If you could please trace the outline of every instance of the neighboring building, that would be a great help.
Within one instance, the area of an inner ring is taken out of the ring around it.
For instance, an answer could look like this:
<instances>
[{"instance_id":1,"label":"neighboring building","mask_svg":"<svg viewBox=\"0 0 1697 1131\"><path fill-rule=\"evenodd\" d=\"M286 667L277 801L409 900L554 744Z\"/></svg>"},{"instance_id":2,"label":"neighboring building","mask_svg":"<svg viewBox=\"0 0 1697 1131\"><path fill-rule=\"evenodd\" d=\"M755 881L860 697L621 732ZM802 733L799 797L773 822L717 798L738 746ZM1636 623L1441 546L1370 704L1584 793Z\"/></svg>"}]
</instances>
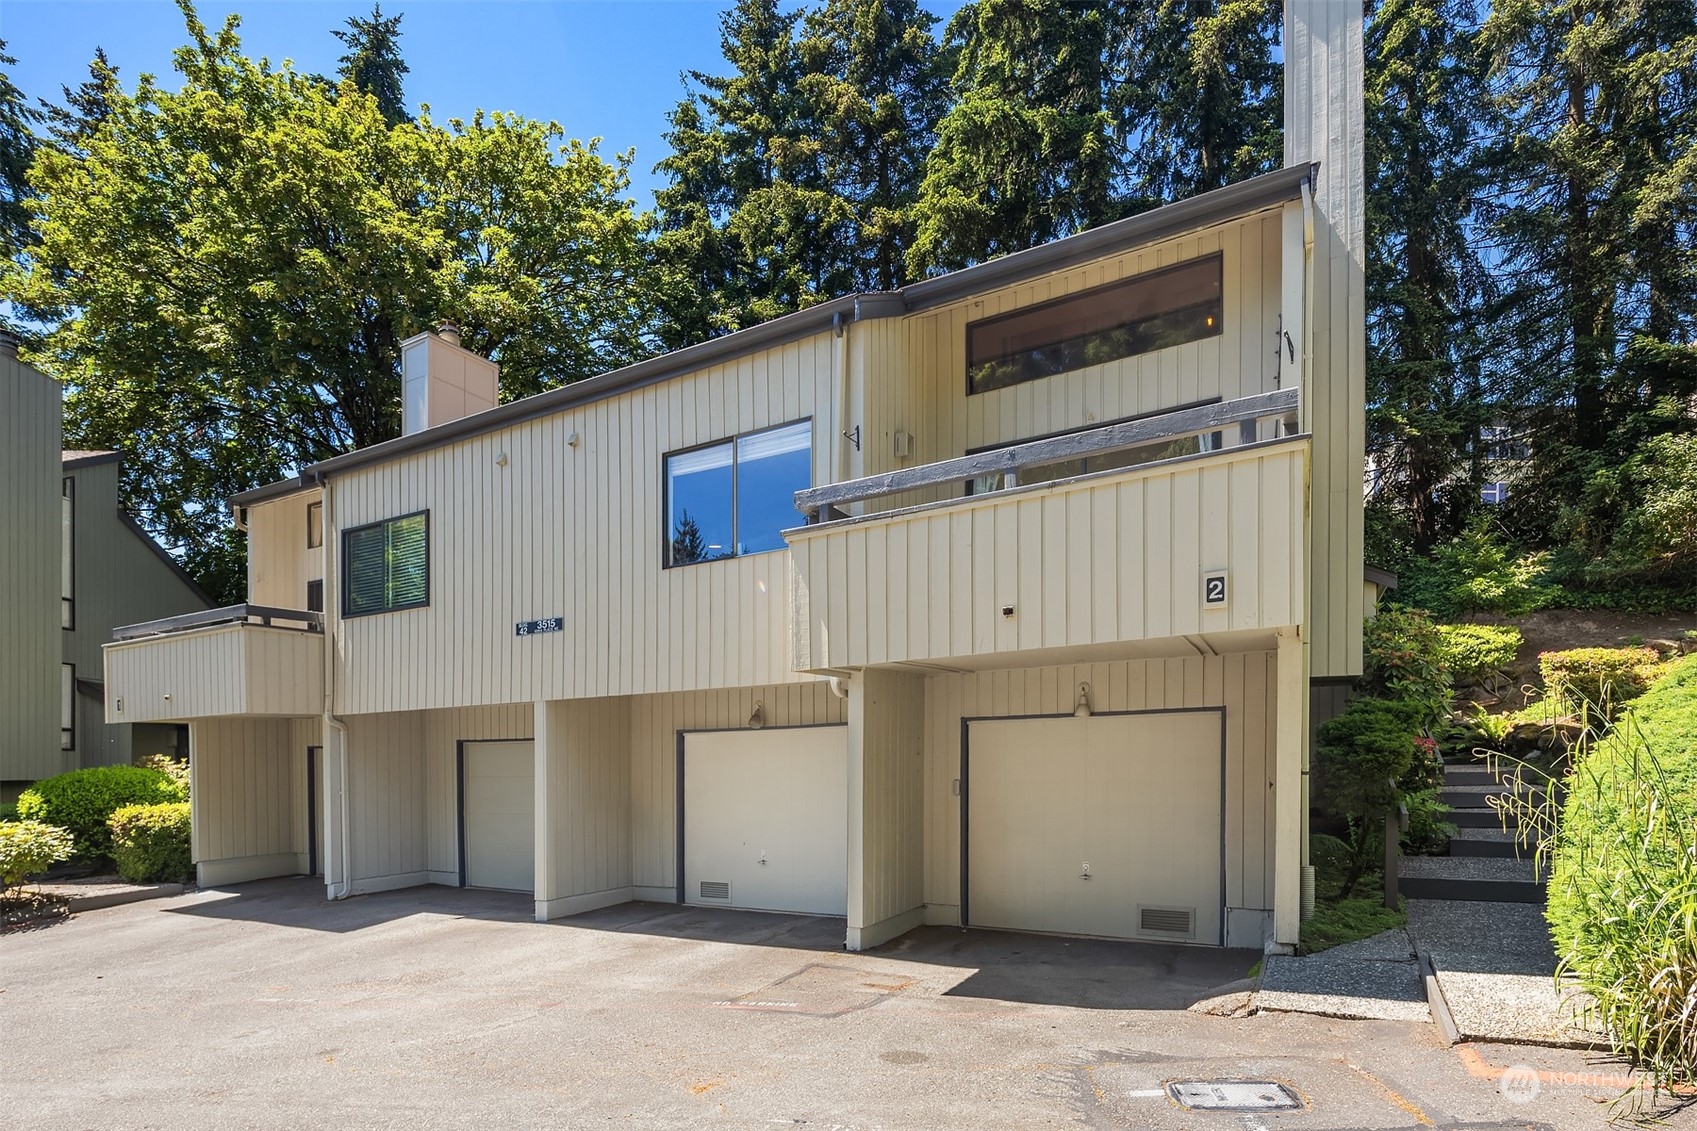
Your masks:
<instances>
[{"instance_id":1,"label":"neighboring building","mask_svg":"<svg viewBox=\"0 0 1697 1131\"><path fill-rule=\"evenodd\" d=\"M61 693L60 747L64 769L132 762L135 757L156 754L187 757L187 727L162 723L107 724L105 717L102 648L117 627L144 619L201 612L214 604L173 557L157 544L123 508L119 500L119 480L123 455L115 451L64 451L61 464Z\"/></svg>"},{"instance_id":2,"label":"neighboring building","mask_svg":"<svg viewBox=\"0 0 1697 1131\"><path fill-rule=\"evenodd\" d=\"M138 620L204 610L212 604L176 563L123 512L118 500L119 452L60 451L60 385L17 360L15 342L0 343L0 478L0 591L7 593L11 612L0 622L0 791L8 799L29 783L73 768L128 762L149 752L185 756L184 728L174 724L108 724L104 718L102 648L116 626Z\"/></svg>"},{"instance_id":3,"label":"neighboring building","mask_svg":"<svg viewBox=\"0 0 1697 1131\"><path fill-rule=\"evenodd\" d=\"M1292 0L1287 34L1287 169L893 293L855 295L584 382L495 408L496 368L441 331L403 344L405 435L232 500L249 538L249 607L125 630L106 648L108 718L190 725L198 874L207 885L301 872L323 875L332 898L432 882L527 892L541 920L633 899L843 915L851 950L931 922L1235 946L1296 942L1306 841L1306 750L1310 707L1361 671L1364 398L1360 6Z\"/></svg>"},{"instance_id":4,"label":"neighboring building","mask_svg":"<svg viewBox=\"0 0 1697 1131\"><path fill-rule=\"evenodd\" d=\"M5 593L8 609L0 619L0 801L10 801L22 783L58 773L62 765L61 724L60 534L61 530L61 406L59 384L18 360L16 339L0 334L0 593Z\"/></svg>"}]
</instances>

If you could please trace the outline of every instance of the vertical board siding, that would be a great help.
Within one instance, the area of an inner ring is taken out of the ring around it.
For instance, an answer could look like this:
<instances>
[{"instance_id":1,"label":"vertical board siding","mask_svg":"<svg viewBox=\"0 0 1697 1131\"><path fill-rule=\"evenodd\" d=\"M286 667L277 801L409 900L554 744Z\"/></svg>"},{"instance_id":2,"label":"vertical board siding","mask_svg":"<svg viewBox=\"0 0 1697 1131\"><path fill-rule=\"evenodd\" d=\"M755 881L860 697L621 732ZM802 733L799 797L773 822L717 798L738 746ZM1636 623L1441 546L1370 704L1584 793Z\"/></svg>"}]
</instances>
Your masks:
<instances>
[{"instance_id":1,"label":"vertical board siding","mask_svg":"<svg viewBox=\"0 0 1697 1131\"><path fill-rule=\"evenodd\" d=\"M331 484L333 522L342 529L421 509L430 510L431 603L429 607L349 619L340 624L339 710L346 713L496 704L778 682L794 678L788 666L789 557L780 551L668 570L662 569L662 466L664 453L799 419L813 419L813 482L832 482L840 428L832 389L836 339L829 332L682 377L339 476ZM516 621L563 616L566 631L523 638L513 635ZM400 668L374 657L418 657Z\"/></svg>"},{"instance_id":2,"label":"vertical board siding","mask_svg":"<svg viewBox=\"0 0 1697 1131\"><path fill-rule=\"evenodd\" d=\"M307 545L309 504L320 501L321 493L317 488L247 507L248 545L248 601L255 604L288 609L306 609L308 581L324 579L325 547L312 548Z\"/></svg>"},{"instance_id":3,"label":"vertical board siding","mask_svg":"<svg viewBox=\"0 0 1697 1131\"><path fill-rule=\"evenodd\" d=\"M427 868L434 883L459 884L459 813L458 744L462 741L520 741L533 739L534 711L531 703L492 707L434 710L423 713L423 732L426 784Z\"/></svg>"},{"instance_id":4,"label":"vertical board siding","mask_svg":"<svg viewBox=\"0 0 1697 1131\"><path fill-rule=\"evenodd\" d=\"M1131 469L1116 475L859 521L812 528L792 534L791 551L797 568L796 667L815 670L1276 627L1302 624L1305 587L1302 534L1306 516L1306 441L1292 440L1282 445L1221 454L1168 467ZM1202 575L1221 568L1228 572L1228 603L1222 610L1203 607ZM898 558L888 551L892 544L906 548Z\"/></svg>"},{"instance_id":5,"label":"vertical board siding","mask_svg":"<svg viewBox=\"0 0 1697 1131\"><path fill-rule=\"evenodd\" d=\"M258 625L235 624L106 646L107 721L127 723L240 715L271 716L305 716L322 712L324 641L320 634Z\"/></svg>"},{"instance_id":6,"label":"vertical board siding","mask_svg":"<svg viewBox=\"0 0 1697 1131\"><path fill-rule=\"evenodd\" d=\"M850 695L862 698L860 707L850 711L850 767L859 771L850 781L851 853L858 846L858 859L850 859L850 926L869 926L920 907L924 901L924 811L925 677L892 671L866 671L855 679ZM854 833L858 812L859 836Z\"/></svg>"},{"instance_id":7,"label":"vertical board siding","mask_svg":"<svg viewBox=\"0 0 1697 1131\"><path fill-rule=\"evenodd\" d=\"M962 719L1026 715L1072 715L1081 682L1090 684L1093 711L1104 712L1206 707L1225 708L1225 892L1227 908L1270 909L1272 894L1272 737L1276 719L1272 653L1254 652L1179 659L1110 662L1031 669L1009 669L928 677L924 694L925 733L924 901L943 912L933 921L957 921L960 898L961 802L954 785L961 776Z\"/></svg>"},{"instance_id":8,"label":"vertical board siding","mask_svg":"<svg viewBox=\"0 0 1697 1131\"><path fill-rule=\"evenodd\" d=\"M1364 548L1365 344L1363 93L1363 18L1361 8L1319 0L1290 0L1286 7L1285 164L1320 163L1314 191L1315 227L1311 338L1312 370L1304 397L1309 431L1314 435L1312 584L1315 596L1311 634L1311 666L1314 677L1356 676L1361 672L1362 574Z\"/></svg>"},{"instance_id":9,"label":"vertical board siding","mask_svg":"<svg viewBox=\"0 0 1697 1131\"><path fill-rule=\"evenodd\" d=\"M75 629L61 632L64 662L75 664L79 680L104 680L102 650L116 627L208 608L206 600L160 557L158 549L123 519L118 498L120 463L111 461L65 470L65 476L74 480L74 555ZM106 725L101 701L78 694L79 726L76 751L68 755L66 768L125 763L132 759L129 727Z\"/></svg>"},{"instance_id":10,"label":"vertical board siding","mask_svg":"<svg viewBox=\"0 0 1697 1131\"><path fill-rule=\"evenodd\" d=\"M824 681L810 680L797 683L636 697L629 700L631 765L630 786L632 885L650 890L649 897L670 899L677 883L677 734L681 731L744 728L758 703L767 727L843 724L847 719L846 703L834 695Z\"/></svg>"},{"instance_id":11,"label":"vertical board siding","mask_svg":"<svg viewBox=\"0 0 1697 1131\"><path fill-rule=\"evenodd\" d=\"M429 865L424 720L421 713L390 713L346 718L350 828L350 879L355 883L378 881L424 882Z\"/></svg>"},{"instance_id":12,"label":"vertical board siding","mask_svg":"<svg viewBox=\"0 0 1697 1131\"><path fill-rule=\"evenodd\" d=\"M1214 397L1230 399L1276 389L1279 371L1275 342L1280 310L1280 211L1275 209L993 291L900 320L900 339L873 339L890 354L888 363L870 368L865 429L867 475L942 460L979 448L1094 425ZM1223 257L1223 330L1220 336L980 394L966 394L966 328L972 322L1213 253ZM886 503L890 506L906 506L960 494L958 487L911 492ZM894 433L900 429L914 436L913 454L905 460L894 457Z\"/></svg>"},{"instance_id":13,"label":"vertical board siding","mask_svg":"<svg viewBox=\"0 0 1697 1131\"><path fill-rule=\"evenodd\" d=\"M548 783L553 891L538 893L538 899L559 899L629 888L632 884L631 821L631 705L625 698L549 702L538 707L548 713L548 749L538 754L549 759Z\"/></svg>"},{"instance_id":14,"label":"vertical board siding","mask_svg":"<svg viewBox=\"0 0 1697 1131\"><path fill-rule=\"evenodd\" d=\"M194 770L193 800L196 862L222 861L304 852L304 757L297 761L294 727L289 719L207 719L191 723L191 759Z\"/></svg>"},{"instance_id":15,"label":"vertical board siding","mask_svg":"<svg viewBox=\"0 0 1697 1131\"><path fill-rule=\"evenodd\" d=\"M12 357L0 356L0 532L0 584L9 604L0 621L0 781L30 781L55 774L65 767L66 756L60 751L61 630L60 623L61 568L60 551L61 410L59 384Z\"/></svg>"}]
</instances>

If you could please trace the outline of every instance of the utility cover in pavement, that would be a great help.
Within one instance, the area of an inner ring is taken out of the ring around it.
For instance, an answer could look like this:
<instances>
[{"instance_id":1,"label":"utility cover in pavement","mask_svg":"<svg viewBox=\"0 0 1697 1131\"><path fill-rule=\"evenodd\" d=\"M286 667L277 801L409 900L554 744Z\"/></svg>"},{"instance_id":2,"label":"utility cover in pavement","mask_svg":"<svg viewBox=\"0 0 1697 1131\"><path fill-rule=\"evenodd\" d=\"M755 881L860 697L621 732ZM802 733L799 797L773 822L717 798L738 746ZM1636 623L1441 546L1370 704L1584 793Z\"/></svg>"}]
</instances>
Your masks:
<instances>
[{"instance_id":1,"label":"utility cover in pavement","mask_svg":"<svg viewBox=\"0 0 1697 1131\"><path fill-rule=\"evenodd\" d=\"M1303 1106L1302 1102L1288 1086L1272 1081L1239 1080L1235 1081L1178 1081L1168 1085L1169 1094L1175 1102L1188 1110L1251 1111L1298 1109Z\"/></svg>"}]
</instances>

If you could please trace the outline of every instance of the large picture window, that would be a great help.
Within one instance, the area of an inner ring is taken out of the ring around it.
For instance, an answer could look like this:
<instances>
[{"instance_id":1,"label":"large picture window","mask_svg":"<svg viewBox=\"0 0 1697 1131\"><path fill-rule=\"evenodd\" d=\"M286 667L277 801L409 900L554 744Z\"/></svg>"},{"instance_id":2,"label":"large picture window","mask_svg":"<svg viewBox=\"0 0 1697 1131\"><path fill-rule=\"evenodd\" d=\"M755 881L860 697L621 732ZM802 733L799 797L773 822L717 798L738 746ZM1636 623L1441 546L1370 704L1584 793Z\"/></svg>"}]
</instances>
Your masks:
<instances>
[{"instance_id":1,"label":"large picture window","mask_svg":"<svg viewBox=\"0 0 1697 1131\"><path fill-rule=\"evenodd\" d=\"M342 533L343 565L343 616L357 616L423 606L429 604L428 512L419 512L347 530Z\"/></svg>"},{"instance_id":2,"label":"large picture window","mask_svg":"<svg viewBox=\"0 0 1697 1131\"><path fill-rule=\"evenodd\" d=\"M666 515L665 566L671 567L778 549L784 546L781 530L801 524L793 502L795 493L812 485L812 425L809 419L669 455L665 461Z\"/></svg>"},{"instance_id":3,"label":"large picture window","mask_svg":"<svg viewBox=\"0 0 1697 1131\"><path fill-rule=\"evenodd\" d=\"M968 394L980 393L1213 336L1222 333L1222 257L1216 254L968 324L967 333Z\"/></svg>"}]
</instances>

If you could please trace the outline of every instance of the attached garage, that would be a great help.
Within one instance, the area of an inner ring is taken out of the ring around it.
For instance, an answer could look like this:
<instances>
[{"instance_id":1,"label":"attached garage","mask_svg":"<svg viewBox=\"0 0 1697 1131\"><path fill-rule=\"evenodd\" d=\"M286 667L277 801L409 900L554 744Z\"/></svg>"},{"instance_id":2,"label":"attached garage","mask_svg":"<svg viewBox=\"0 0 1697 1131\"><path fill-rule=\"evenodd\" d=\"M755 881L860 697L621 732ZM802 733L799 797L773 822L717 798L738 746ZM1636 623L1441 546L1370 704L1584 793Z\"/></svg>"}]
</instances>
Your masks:
<instances>
[{"instance_id":1,"label":"attached garage","mask_svg":"<svg viewBox=\"0 0 1697 1131\"><path fill-rule=\"evenodd\" d=\"M1103 937L1221 944L1223 940L1223 711L1208 709L1054 718L970 720L963 760L963 922L973 926Z\"/></svg>"},{"instance_id":2,"label":"attached garage","mask_svg":"<svg viewBox=\"0 0 1697 1131\"><path fill-rule=\"evenodd\" d=\"M533 893L535 889L535 765L534 742L526 741L464 741L460 745L462 883L466 886Z\"/></svg>"},{"instance_id":3,"label":"attached garage","mask_svg":"<svg viewBox=\"0 0 1697 1131\"><path fill-rule=\"evenodd\" d=\"M681 903L841 916L847 911L847 729L840 726L684 733L681 744Z\"/></svg>"}]
</instances>

